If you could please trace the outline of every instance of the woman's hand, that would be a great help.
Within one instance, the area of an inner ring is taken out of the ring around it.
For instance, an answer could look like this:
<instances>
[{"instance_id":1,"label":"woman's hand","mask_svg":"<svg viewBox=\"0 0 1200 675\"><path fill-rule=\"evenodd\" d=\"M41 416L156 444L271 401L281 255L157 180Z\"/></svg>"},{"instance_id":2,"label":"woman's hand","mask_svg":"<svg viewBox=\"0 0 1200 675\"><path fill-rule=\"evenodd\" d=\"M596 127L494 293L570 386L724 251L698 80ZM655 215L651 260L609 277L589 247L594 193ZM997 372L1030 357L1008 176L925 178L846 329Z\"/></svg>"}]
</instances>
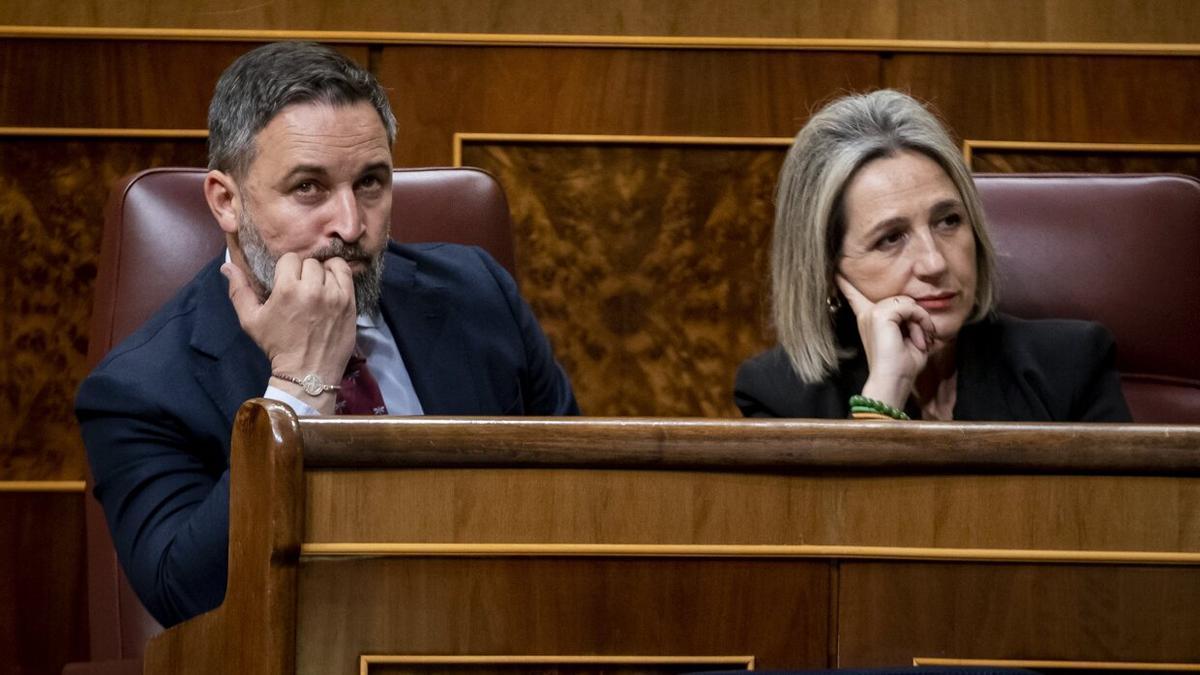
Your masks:
<instances>
[{"instance_id":1,"label":"woman's hand","mask_svg":"<svg viewBox=\"0 0 1200 675\"><path fill-rule=\"evenodd\" d=\"M890 296L874 303L866 297L843 276L838 273L836 283L856 316L859 333L867 357L869 374L861 394L902 410L918 375L925 367L936 338L936 330L930 315L909 296Z\"/></svg>"}]
</instances>

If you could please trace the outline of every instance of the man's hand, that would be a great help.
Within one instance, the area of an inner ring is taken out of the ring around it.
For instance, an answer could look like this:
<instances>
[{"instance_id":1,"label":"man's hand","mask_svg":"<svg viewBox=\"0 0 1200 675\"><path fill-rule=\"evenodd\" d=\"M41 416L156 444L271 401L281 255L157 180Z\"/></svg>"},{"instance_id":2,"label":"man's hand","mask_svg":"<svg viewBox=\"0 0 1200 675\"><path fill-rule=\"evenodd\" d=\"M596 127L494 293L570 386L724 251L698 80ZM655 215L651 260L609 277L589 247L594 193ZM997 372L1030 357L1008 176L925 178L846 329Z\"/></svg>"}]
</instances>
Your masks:
<instances>
[{"instance_id":1,"label":"man's hand","mask_svg":"<svg viewBox=\"0 0 1200 675\"><path fill-rule=\"evenodd\" d=\"M313 372L327 384L338 384L355 345L356 331L356 310L352 271L343 258L332 258L324 262L310 258L302 260L296 253L286 253L277 261L274 287L266 302L260 302L245 273L233 263L225 263L220 269L229 281L229 296L242 327L269 358L272 371L300 378ZM332 413L335 399L331 392L318 397L314 406L323 413ZM273 384L303 399L309 399L298 385L274 378Z\"/></svg>"},{"instance_id":2,"label":"man's hand","mask_svg":"<svg viewBox=\"0 0 1200 675\"><path fill-rule=\"evenodd\" d=\"M836 282L856 316L859 333L867 357L869 373L862 395L902 410L918 374L924 369L936 338L936 329L928 312L908 296L891 296L873 303L842 275L838 273Z\"/></svg>"}]
</instances>

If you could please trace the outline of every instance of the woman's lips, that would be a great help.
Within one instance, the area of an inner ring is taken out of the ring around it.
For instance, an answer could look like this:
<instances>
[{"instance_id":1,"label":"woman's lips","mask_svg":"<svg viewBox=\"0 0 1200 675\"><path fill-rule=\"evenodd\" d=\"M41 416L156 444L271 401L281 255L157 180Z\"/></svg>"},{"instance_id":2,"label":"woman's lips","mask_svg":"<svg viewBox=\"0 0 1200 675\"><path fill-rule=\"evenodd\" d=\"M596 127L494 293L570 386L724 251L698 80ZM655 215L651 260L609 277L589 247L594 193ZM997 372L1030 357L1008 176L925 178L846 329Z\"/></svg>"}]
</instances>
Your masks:
<instances>
[{"instance_id":1,"label":"woman's lips","mask_svg":"<svg viewBox=\"0 0 1200 675\"><path fill-rule=\"evenodd\" d=\"M949 309L953 307L958 294L956 293L942 293L933 295L914 298L917 304L927 311L940 311Z\"/></svg>"}]
</instances>

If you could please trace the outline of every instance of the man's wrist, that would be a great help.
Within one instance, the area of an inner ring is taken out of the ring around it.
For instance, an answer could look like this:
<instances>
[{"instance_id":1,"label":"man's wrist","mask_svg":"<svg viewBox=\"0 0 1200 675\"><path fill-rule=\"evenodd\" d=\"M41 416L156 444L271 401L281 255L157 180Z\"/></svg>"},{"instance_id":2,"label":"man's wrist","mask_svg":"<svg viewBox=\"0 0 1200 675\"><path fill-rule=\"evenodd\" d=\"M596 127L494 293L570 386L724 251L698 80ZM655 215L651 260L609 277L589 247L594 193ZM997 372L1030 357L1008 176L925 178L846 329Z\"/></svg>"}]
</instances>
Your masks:
<instances>
[{"instance_id":1,"label":"man's wrist","mask_svg":"<svg viewBox=\"0 0 1200 675\"><path fill-rule=\"evenodd\" d=\"M314 372L310 372L301 376L291 375L286 373L276 372L272 372L271 377L275 379L290 383L299 386L304 393L312 397L317 397L323 394L335 392L340 389L340 385L336 385L325 381L321 376Z\"/></svg>"},{"instance_id":2,"label":"man's wrist","mask_svg":"<svg viewBox=\"0 0 1200 675\"><path fill-rule=\"evenodd\" d=\"M335 390L323 391L315 395L309 394L302 385L291 380L282 378L272 374L268 383L269 387L279 390L310 406L321 414L332 414L335 408L336 401Z\"/></svg>"}]
</instances>

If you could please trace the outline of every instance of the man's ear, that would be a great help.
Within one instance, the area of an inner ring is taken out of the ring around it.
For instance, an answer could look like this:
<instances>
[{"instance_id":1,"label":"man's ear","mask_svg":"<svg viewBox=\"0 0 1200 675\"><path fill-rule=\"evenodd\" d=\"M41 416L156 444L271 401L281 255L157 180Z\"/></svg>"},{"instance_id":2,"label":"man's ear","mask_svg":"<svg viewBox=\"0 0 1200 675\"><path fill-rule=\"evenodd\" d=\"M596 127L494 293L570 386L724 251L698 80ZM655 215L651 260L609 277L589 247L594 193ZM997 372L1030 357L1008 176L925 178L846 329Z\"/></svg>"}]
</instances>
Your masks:
<instances>
[{"instance_id":1,"label":"man's ear","mask_svg":"<svg viewBox=\"0 0 1200 675\"><path fill-rule=\"evenodd\" d=\"M240 194L236 183L230 175L218 170L212 170L207 173L204 183L204 194L209 207L220 227L226 234L236 234L238 230L239 212L242 207Z\"/></svg>"}]
</instances>

